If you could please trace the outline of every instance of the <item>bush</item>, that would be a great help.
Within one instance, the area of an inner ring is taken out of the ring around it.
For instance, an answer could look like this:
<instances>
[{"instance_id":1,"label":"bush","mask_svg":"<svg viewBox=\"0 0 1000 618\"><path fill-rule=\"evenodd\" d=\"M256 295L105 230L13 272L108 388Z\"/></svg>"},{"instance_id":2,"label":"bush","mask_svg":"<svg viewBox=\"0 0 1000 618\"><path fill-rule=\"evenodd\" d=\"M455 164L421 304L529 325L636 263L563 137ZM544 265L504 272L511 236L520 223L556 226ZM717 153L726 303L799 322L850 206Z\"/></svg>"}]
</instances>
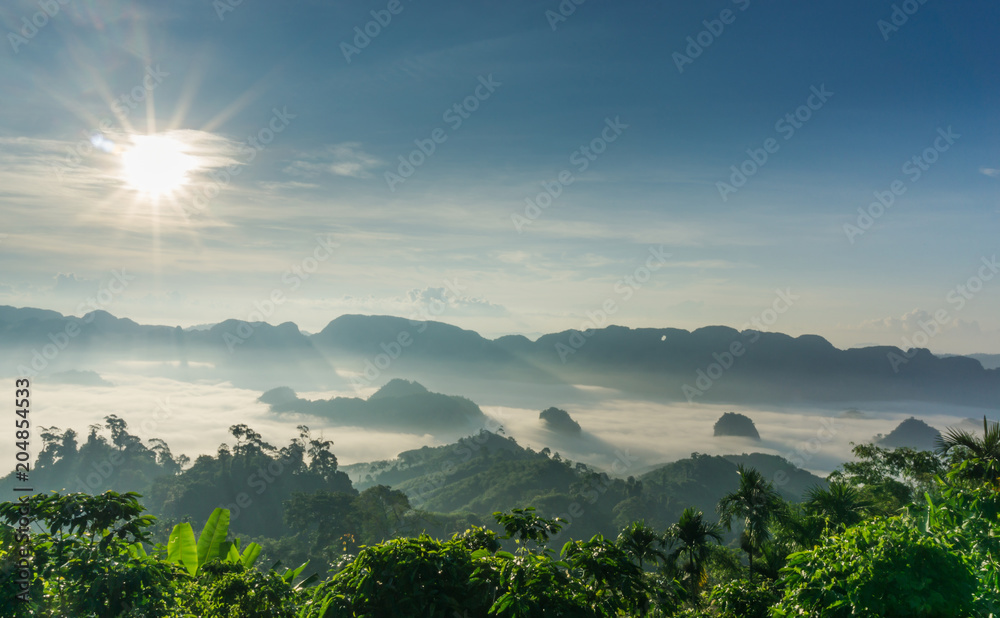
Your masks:
<instances>
[{"instance_id":1,"label":"bush","mask_svg":"<svg viewBox=\"0 0 1000 618\"><path fill-rule=\"evenodd\" d=\"M774 583L766 580L752 583L746 580L735 580L715 586L710 598L710 607L716 611L719 618L769 618L771 614L770 607L780 599L781 595L775 587Z\"/></svg>"},{"instance_id":2,"label":"bush","mask_svg":"<svg viewBox=\"0 0 1000 618\"><path fill-rule=\"evenodd\" d=\"M978 581L961 557L933 536L921 532L904 519L876 519L849 529L841 535L828 538L825 544L814 549L791 555L784 573L785 594L775 609L775 616L819 615L832 618L844 616L880 616L892 618L972 616Z\"/></svg>"}]
</instances>

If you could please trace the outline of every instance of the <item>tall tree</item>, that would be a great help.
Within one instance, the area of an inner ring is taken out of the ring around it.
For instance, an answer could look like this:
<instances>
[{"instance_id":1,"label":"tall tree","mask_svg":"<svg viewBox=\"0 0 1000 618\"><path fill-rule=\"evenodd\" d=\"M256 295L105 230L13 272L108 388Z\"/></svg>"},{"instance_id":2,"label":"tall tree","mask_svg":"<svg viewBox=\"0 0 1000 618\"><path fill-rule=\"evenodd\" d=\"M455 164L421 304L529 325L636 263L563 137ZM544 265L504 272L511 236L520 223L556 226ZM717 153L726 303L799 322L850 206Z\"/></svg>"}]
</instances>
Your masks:
<instances>
[{"instance_id":1,"label":"tall tree","mask_svg":"<svg viewBox=\"0 0 1000 618\"><path fill-rule=\"evenodd\" d=\"M886 448L870 444L859 444L853 446L854 461L846 462L827 478L832 483L843 482L855 487L863 497L872 503L871 511L884 517L896 514L917 497L934 488L934 478L945 470L942 458L930 451L919 451L908 447Z\"/></svg>"},{"instance_id":2,"label":"tall tree","mask_svg":"<svg viewBox=\"0 0 1000 618\"><path fill-rule=\"evenodd\" d=\"M869 515L872 503L861 495L855 487L842 482L833 482L826 488L814 487L809 490L804 506L807 513L812 516L822 519L828 527L845 528L858 524Z\"/></svg>"},{"instance_id":3,"label":"tall tree","mask_svg":"<svg viewBox=\"0 0 1000 618\"><path fill-rule=\"evenodd\" d=\"M668 555L667 561L669 565L675 565L679 560L681 569L684 574L687 587L692 599L697 599L700 590L706 579L706 566L712 554L712 543L721 544L723 539L721 527L717 523L706 521L702 512L690 506L683 511L679 521L667 530L666 537L676 544L676 548Z\"/></svg>"},{"instance_id":4,"label":"tall tree","mask_svg":"<svg viewBox=\"0 0 1000 618\"><path fill-rule=\"evenodd\" d=\"M632 523L621 532L617 538L616 544L629 555L632 559L636 561L640 569L644 569L644 565L647 561L653 563L666 561L668 555L663 551L668 541L663 534L657 533L655 529L648 526L642 520Z\"/></svg>"},{"instance_id":5,"label":"tall tree","mask_svg":"<svg viewBox=\"0 0 1000 618\"><path fill-rule=\"evenodd\" d=\"M754 468L746 468L741 465L737 467L740 480L738 488L721 499L718 508L722 525L728 530L732 530L733 519L740 519L743 523L743 531L741 537L741 547L748 555L750 575L752 581L754 555L771 536L769 526L781 516L786 507L785 502L774 488L772 483L765 480L762 474Z\"/></svg>"}]
</instances>

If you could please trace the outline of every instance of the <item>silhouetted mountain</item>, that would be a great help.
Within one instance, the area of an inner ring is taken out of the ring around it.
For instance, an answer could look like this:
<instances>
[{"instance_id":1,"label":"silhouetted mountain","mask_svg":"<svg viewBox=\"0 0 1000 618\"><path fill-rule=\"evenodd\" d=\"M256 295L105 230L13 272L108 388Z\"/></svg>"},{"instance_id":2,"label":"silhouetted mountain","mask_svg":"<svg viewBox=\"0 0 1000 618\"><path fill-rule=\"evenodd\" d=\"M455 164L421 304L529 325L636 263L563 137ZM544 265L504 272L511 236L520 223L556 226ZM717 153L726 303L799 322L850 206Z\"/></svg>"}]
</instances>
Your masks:
<instances>
[{"instance_id":1,"label":"silhouetted mountain","mask_svg":"<svg viewBox=\"0 0 1000 618\"><path fill-rule=\"evenodd\" d=\"M401 379L393 379L369 397L369 401L386 398L399 397L403 397L413 395L422 395L428 393L427 389L419 383Z\"/></svg>"},{"instance_id":2,"label":"silhouetted mountain","mask_svg":"<svg viewBox=\"0 0 1000 618\"><path fill-rule=\"evenodd\" d=\"M735 436L751 438L760 441L760 436L752 420L745 415L732 412L726 412L717 421L714 426L714 436Z\"/></svg>"},{"instance_id":3,"label":"silhouetted mountain","mask_svg":"<svg viewBox=\"0 0 1000 618\"><path fill-rule=\"evenodd\" d=\"M297 396L294 390L289 387L279 387L269 390L262 394L257 400L269 405L273 408L279 408L286 405L293 405L296 401L300 401Z\"/></svg>"},{"instance_id":4,"label":"silhouetted mountain","mask_svg":"<svg viewBox=\"0 0 1000 618\"><path fill-rule=\"evenodd\" d=\"M201 379L208 375L246 386L268 387L291 383L316 384L333 371L307 337L291 322L275 326L261 322L251 323L230 319L205 330L186 331L179 327L140 325L129 319L118 318L103 310L92 311L81 317L65 316L51 311L0 307L0 347L5 353L0 359L0 373L33 376L71 370L100 370L107 365L125 360L164 364L159 371L181 379ZM198 371L190 369L189 362L200 363Z\"/></svg>"},{"instance_id":5,"label":"silhouetted mountain","mask_svg":"<svg viewBox=\"0 0 1000 618\"><path fill-rule=\"evenodd\" d=\"M940 435L939 431L921 420L911 417L901 422L898 426L885 436L879 435L875 436L874 440L879 446L895 448L902 447L908 447L920 450L933 450Z\"/></svg>"},{"instance_id":6,"label":"silhouetted mountain","mask_svg":"<svg viewBox=\"0 0 1000 618\"><path fill-rule=\"evenodd\" d=\"M328 400L307 400L297 397L291 389L284 387L268 390L258 400L268 404L273 412L306 414L325 418L337 424L373 428L390 428L398 431L419 433L438 432L458 432L480 426L486 417L475 403L466 398L429 392L420 384L403 380L392 380L368 399L336 397Z\"/></svg>"},{"instance_id":7,"label":"silhouetted mountain","mask_svg":"<svg viewBox=\"0 0 1000 618\"><path fill-rule=\"evenodd\" d=\"M201 379L207 375L262 389L285 385L304 389L344 387L349 380L337 376L336 367L345 367L356 387L366 387L393 377L439 376L485 380L507 380L545 384L585 384L617 389L635 395L669 401L753 403L786 403L909 400L992 407L1000 397L1000 369L985 369L976 359L964 357L938 358L925 349L906 350L885 346L840 350L816 335L792 336L711 326L695 330L609 327L587 331L568 331L544 335L534 341L518 335L491 340L448 324L383 316L342 315L316 335L305 335L292 322L275 326L228 319L205 330L184 330L179 327L145 326L97 310L79 319L44 310L0 307L0 347L7 352L0 361L0 371L7 374L82 369L100 370L102 361L137 360L181 363L173 374L183 379Z\"/></svg>"},{"instance_id":8,"label":"silhouetted mountain","mask_svg":"<svg viewBox=\"0 0 1000 618\"><path fill-rule=\"evenodd\" d=\"M555 407L551 407L539 413L539 418L543 421L546 427L554 431L568 435L577 436L581 434L581 428L579 424L571 418L568 412Z\"/></svg>"}]
</instances>

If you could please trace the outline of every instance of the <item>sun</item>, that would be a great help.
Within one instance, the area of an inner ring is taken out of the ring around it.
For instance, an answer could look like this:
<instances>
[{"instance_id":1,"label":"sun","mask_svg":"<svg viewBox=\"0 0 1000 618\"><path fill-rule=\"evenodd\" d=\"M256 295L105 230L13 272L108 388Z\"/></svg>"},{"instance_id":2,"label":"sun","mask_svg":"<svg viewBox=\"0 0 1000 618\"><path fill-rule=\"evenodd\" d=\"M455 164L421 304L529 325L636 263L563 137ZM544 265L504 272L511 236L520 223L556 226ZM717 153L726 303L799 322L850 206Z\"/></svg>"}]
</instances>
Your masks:
<instances>
[{"instance_id":1,"label":"sun","mask_svg":"<svg viewBox=\"0 0 1000 618\"><path fill-rule=\"evenodd\" d=\"M197 166L195 157L187 153L185 144L176 139L162 135L132 135L133 146L122 153L122 178L129 187L143 194L156 198L173 193L188 183L188 173Z\"/></svg>"}]
</instances>

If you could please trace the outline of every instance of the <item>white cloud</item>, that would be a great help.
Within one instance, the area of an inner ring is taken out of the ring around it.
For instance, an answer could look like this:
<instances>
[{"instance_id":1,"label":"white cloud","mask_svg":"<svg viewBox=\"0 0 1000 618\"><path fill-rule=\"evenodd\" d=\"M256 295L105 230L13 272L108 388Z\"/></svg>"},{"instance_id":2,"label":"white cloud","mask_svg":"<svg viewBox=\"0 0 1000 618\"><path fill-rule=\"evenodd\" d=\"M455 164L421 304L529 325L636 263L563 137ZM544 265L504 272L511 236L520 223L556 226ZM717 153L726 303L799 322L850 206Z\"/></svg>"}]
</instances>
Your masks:
<instances>
[{"instance_id":1,"label":"white cloud","mask_svg":"<svg viewBox=\"0 0 1000 618\"><path fill-rule=\"evenodd\" d=\"M483 298L461 295L442 287L426 287L422 289L412 289L400 296L378 296L370 295L361 297L348 295L338 298L316 301L316 305L332 313L366 313L404 316L429 315L437 320L448 322L450 318L464 316L482 316L499 317L508 316L509 312L505 307Z\"/></svg>"},{"instance_id":2,"label":"white cloud","mask_svg":"<svg viewBox=\"0 0 1000 618\"><path fill-rule=\"evenodd\" d=\"M406 297L417 306L423 307L443 303L448 313L464 315L493 316L505 316L508 312L503 306L495 304L483 298L456 295L445 289L428 287L421 290L411 290Z\"/></svg>"},{"instance_id":3,"label":"white cloud","mask_svg":"<svg viewBox=\"0 0 1000 618\"><path fill-rule=\"evenodd\" d=\"M258 184L262 189L270 193L278 193L290 190L309 190L319 188L320 185L313 183L306 183L295 181L289 181L287 182L262 182Z\"/></svg>"},{"instance_id":4,"label":"white cloud","mask_svg":"<svg viewBox=\"0 0 1000 618\"><path fill-rule=\"evenodd\" d=\"M370 170L380 165L381 161L377 158L363 151L359 142L345 142L328 146L323 152L316 154L310 154L292 162L284 169L285 173L295 176L307 178L312 178L325 174L330 174L358 178L369 178L374 177Z\"/></svg>"},{"instance_id":5,"label":"white cloud","mask_svg":"<svg viewBox=\"0 0 1000 618\"><path fill-rule=\"evenodd\" d=\"M58 273L55 277L55 282L53 286L52 291L56 293L67 293L71 294L92 293L97 290L100 283L99 281L82 278L71 272L69 273Z\"/></svg>"},{"instance_id":6,"label":"white cloud","mask_svg":"<svg viewBox=\"0 0 1000 618\"><path fill-rule=\"evenodd\" d=\"M983 167L979 171L983 174L992 177L1000 177L1000 169Z\"/></svg>"}]
</instances>

